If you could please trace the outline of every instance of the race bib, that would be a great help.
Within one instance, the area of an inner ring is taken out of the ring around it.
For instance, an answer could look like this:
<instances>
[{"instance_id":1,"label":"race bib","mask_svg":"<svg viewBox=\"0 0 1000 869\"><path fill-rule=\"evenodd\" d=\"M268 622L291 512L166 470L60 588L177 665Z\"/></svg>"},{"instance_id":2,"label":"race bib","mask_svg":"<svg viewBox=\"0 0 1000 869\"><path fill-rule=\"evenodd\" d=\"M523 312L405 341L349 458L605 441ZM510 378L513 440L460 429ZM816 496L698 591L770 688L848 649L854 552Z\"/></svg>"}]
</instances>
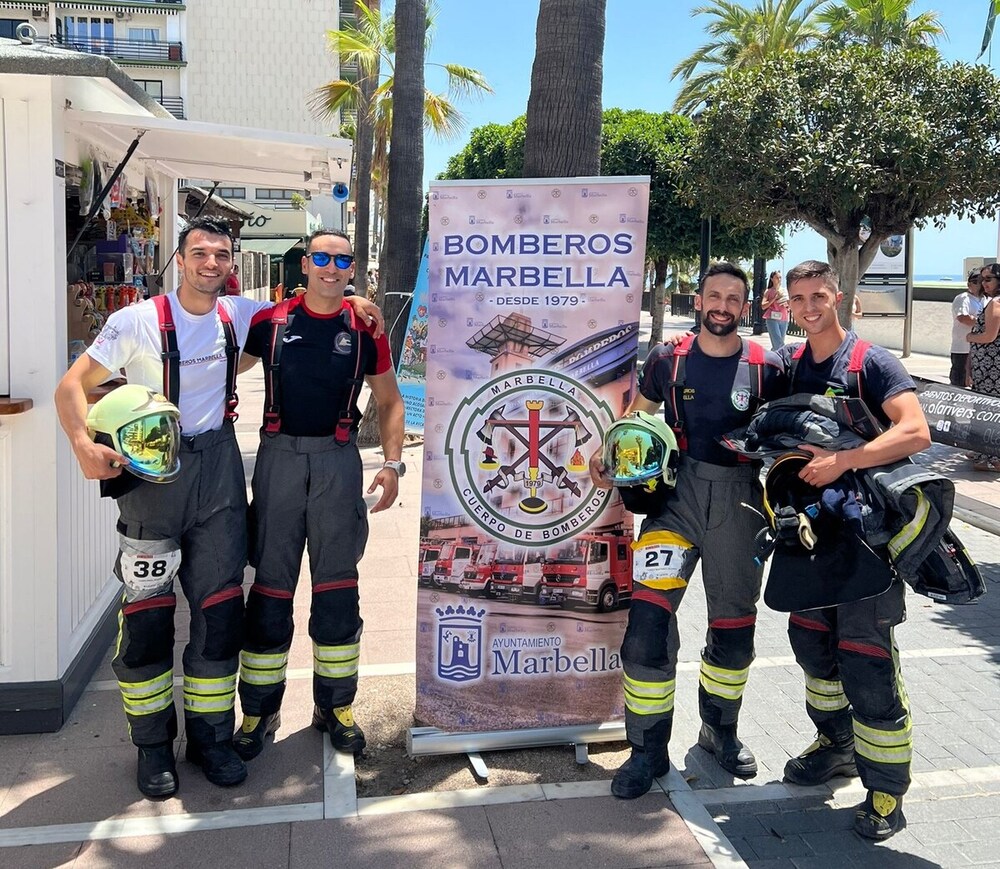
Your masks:
<instances>
[{"instance_id":1,"label":"race bib","mask_svg":"<svg viewBox=\"0 0 1000 869\"><path fill-rule=\"evenodd\" d=\"M126 597L129 603L155 596L170 589L178 572L181 561L181 552L177 541L173 540L144 541L120 535L120 550L115 569L116 574L126 587Z\"/></svg>"},{"instance_id":2,"label":"race bib","mask_svg":"<svg viewBox=\"0 0 1000 869\"><path fill-rule=\"evenodd\" d=\"M688 541L679 535L669 532L654 532L643 536L634 544L633 557L633 581L654 588L677 588L686 585L690 572L689 564L692 547Z\"/></svg>"}]
</instances>

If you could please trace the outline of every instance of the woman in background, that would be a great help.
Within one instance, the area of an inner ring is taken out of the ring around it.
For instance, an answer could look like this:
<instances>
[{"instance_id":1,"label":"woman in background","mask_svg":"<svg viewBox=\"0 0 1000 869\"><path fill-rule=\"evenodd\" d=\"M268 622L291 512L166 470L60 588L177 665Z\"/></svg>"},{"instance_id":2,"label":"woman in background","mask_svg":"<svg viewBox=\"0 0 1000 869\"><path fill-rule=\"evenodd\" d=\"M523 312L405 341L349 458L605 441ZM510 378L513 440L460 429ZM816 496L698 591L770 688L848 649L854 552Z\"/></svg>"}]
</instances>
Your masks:
<instances>
[{"instance_id":1,"label":"woman in background","mask_svg":"<svg viewBox=\"0 0 1000 869\"><path fill-rule=\"evenodd\" d=\"M983 394L1000 397L1000 304L995 300L1000 291L1000 264L995 263L982 267L980 285L984 306L967 338L970 345L970 359L972 390ZM972 457L974 470L1000 472L1000 455L977 454Z\"/></svg>"},{"instance_id":2,"label":"woman in background","mask_svg":"<svg viewBox=\"0 0 1000 869\"><path fill-rule=\"evenodd\" d=\"M787 296L781 287L782 279L782 273L776 270L770 273L767 286L761 300L761 311L766 323L772 350L777 352L784 344L789 322L789 310Z\"/></svg>"}]
</instances>

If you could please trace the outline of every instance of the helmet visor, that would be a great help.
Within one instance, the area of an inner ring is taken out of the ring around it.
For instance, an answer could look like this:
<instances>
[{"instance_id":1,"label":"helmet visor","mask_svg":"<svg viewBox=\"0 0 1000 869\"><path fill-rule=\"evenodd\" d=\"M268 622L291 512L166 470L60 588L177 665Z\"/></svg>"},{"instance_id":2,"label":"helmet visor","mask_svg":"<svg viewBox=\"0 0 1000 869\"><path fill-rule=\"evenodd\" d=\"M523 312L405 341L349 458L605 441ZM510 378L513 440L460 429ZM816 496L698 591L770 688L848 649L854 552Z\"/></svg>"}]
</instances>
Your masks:
<instances>
[{"instance_id":1,"label":"helmet visor","mask_svg":"<svg viewBox=\"0 0 1000 869\"><path fill-rule=\"evenodd\" d=\"M173 414L154 413L129 422L118 430L118 439L121 452L129 461L127 470L144 479L154 482L171 482L180 471L179 451L180 435L178 420Z\"/></svg>"},{"instance_id":2,"label":"helmet visor","mask_svg":"<svg viewBox=\"0 0 1000 869\"><path fill-rule=\"evenodd\" d=\"M605 439L603 463L612 483L617 486L628 486L639 485L659 476L664 472L668 451L667 446L661 438L643 426L624 424L619 424L609 431Z\"/></svg>"}]
</instances>

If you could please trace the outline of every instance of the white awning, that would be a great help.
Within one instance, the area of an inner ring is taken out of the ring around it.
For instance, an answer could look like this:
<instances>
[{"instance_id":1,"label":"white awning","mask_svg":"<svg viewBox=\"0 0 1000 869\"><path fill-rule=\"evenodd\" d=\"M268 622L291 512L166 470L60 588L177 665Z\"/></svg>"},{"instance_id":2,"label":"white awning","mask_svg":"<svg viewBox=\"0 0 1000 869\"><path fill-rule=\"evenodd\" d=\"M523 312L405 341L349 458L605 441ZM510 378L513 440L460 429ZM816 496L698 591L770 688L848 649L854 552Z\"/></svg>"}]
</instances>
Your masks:
<instances>
[{"instance_id":1,"label":"white awning","mask_svg":"<svg viewBox=\"0 0 1000 869\"><path fill-rule=\"evenodd\" d=\"M280 257L284 255L287 251L300 242L300 239L278 238L261 238L240 236L240 250L245 251L254 251Z\"/></svg>"},{"instance_id":2,"label":"white awning","mask_svg":"<svg viewBox=\"0 0 1000 869\"><path fill-rule=\"evenodd\" d=\"M350 181L352 142L345 139L145 116L128 115L66 109L66 128L104 148L112 159L121 158L139 131L145 131L129 164L144 164L171 177L242 183L272 188L307 190L313 193L329 192L334 183Z\"/></svg>"}]
</instances>

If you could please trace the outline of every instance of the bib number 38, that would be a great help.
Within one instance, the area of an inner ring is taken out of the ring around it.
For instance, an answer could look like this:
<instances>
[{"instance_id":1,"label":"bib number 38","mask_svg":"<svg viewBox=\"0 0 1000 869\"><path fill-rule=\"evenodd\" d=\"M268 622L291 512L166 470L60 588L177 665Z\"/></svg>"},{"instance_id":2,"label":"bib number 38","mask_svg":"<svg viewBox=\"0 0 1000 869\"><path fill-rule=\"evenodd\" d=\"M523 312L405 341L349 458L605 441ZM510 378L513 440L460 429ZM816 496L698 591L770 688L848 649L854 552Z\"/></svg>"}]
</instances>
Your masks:
<instances>
[{"instance_id":1,"label":"bib number 38","mask_svg":"<svg viewBox=\"0 0 1000 869\"><path fill-rule=\"evenodd\" d=\"M162 592L170 587L179 570L181 559L181 551L176 542L171 540L155 541L140 541L122 536L119 555L115 569L116 574L126 587L128 601L140 600Z\"/></svg>"}]
</instances>

